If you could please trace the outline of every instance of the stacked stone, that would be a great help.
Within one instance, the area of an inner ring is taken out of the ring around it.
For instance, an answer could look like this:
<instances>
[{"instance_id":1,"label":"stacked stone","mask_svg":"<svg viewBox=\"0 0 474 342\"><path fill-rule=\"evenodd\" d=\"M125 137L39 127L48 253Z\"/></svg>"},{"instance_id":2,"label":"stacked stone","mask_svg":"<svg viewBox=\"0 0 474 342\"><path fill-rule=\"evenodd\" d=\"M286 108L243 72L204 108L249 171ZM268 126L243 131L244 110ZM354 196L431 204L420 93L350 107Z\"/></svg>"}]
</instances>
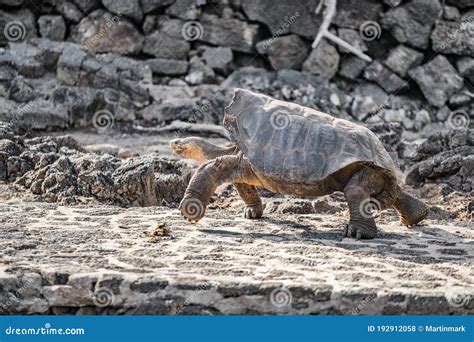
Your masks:
<instances>
[{"instance_id":1,"label":"stacked stone","mask_svg":"<svg viewBox=\"0 0 474 342\"><path fill-rule=\"evenodd\" d=\"M62 1L0 0L0 44L6 47L0 54L0 119L20 108L17 114L39 129L54 127L89 126L93 113L104 108L113 112L116 118L123 121L139 119L165 124L175 119L220 122L224 103L229 99L227 86L246 73L249 67L256 68L240 85L278 97L322 109L339 116L361 121L398 121L406 131L437 130L441 125L450 128L453 111L461 112L466 123L473 122L474 48L474 0L457 1L421 0L396 1L360 0L355 7L349 0L339 0L330 31L370 57L371 63L359 58L344 48L324 38L315 50L310 47L322 21L322 14L314 14L319 1L311 0L298 1L281 0L276 7L271 1L259 0L198 1L194 0L78 0ZM293 71L292 78L302 80L290 86L280 80L281 72ZM211 115L196 119L196 112L202 111L203 103L212 103ZM266 78L269 69L272 74L269 84L260 84L257 80ZM186 89L176 95L177 86ZM314 84L327 84L320 88Z\"/></svg>"}]
</instances>

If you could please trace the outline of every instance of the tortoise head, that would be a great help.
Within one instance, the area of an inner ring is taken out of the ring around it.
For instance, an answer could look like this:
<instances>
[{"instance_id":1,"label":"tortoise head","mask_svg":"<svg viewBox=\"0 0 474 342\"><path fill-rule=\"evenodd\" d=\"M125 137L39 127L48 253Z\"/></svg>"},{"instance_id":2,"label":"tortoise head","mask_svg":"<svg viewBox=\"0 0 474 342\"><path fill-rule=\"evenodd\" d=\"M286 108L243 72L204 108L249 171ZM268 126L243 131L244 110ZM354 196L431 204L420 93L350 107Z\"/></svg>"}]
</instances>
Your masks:
<instances>
[{"instance_id":1,"label":"tortoise head","mask_svg":"<svg viewBox=\"0 0 474 342\"><path fill-rule=\"evenodd\" d=\"M188 138L176 139L171 140L169 144L172 151L176 154L185 158L192 159L200 163L206 162L208 160L205 156L205 149L208 144L204 139L197 137L186 137Z\"/></svg>"}]
</instances>

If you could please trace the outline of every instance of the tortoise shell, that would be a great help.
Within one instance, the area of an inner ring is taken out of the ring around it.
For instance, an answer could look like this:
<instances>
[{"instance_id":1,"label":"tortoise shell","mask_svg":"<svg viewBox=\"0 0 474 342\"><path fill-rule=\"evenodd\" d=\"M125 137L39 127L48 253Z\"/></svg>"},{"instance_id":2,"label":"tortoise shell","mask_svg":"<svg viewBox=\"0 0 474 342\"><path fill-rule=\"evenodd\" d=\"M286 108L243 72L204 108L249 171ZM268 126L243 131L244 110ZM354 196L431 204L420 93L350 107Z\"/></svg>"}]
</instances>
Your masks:
<instances>
[{"instance_id":1,"label":"tortoise shell","mask_svg":"<svg viewBox=\"0 0 474 342\"><path fill-rule=\"evenodd\" d=\"M254 167L265 176L290 181L302 182L321 181L333 173L353 163L365 162L386 170L397 179L398 171L392 159L376 135L368 129L362 126L343 119L339 119L307 107L274 99L270 97L241 89L236 89L231 104L225 108L224 126L229 132L231 138L249 160Z\"/></svg>"}]
</instances>

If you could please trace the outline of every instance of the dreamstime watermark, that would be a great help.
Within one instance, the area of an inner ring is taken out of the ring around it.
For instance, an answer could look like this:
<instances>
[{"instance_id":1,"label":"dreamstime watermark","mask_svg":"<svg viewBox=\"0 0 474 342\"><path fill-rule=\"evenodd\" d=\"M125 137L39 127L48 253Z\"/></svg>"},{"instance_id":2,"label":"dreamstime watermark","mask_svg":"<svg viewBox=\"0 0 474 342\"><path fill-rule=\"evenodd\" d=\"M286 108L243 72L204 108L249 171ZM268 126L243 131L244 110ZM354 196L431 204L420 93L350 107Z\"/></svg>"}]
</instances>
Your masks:
<instances>
[{"instance_id":1,"label":"dreamstime watermark","mask_svg":"<svg viewBox=\"0 0 474 342\"><path fill-rule=\"evenodd\" d=\"M470 119L469 114L465 111L461 110L458 110L451 112L446 122L449 127L453 129L461 129L468 128L470 124Z\"/></svg>"},{"instance_id":2,"label":"dreamstime watermark","mask_svg":"<svg viewBox=\"0 0 474 342\"><path fill-rule=\"evenodd\" d=\"M92 299L94 304L98 307L106 307L112 305L114 301L114 295L112 291L106 288L98 288L94 293Z\"/></svg>"},{"instance_id":3,"label":"dreamstime watermark","mask_svg":"<svg viewBox=\"0 0 474 342\"><path fill-rule=\"evenodd\" d=\"M367 114L367 116L362 120L366 123L375 123L379 121L381 121L381 117L386 109L388 109L388 105L387 104L383 104L383 105L377 108L373 111Z\"/></svg>"},{"instance_id":4,"label":"dreamstime watermark","mask_svg":"<svg viewBox=\"0 0 474 342\"><path fill-rule=\"evenodd\" d=\"M289 29L297 20L300 16L300 14L297 10L293 15L289 16L285 16L282 24L275 32L272 37L268 39L263 42L262 47L266 51L272 43L279 37L289 31Z\"/></svg>"},{"instance_id":5,"label":"dreamstime watermark","mask_svg":"<svg viewBox=\"0 0 474 342\"><path fill-rule=\"evenodd\" d=\"M271 114L270 119L270 123L272 127L276 130L282 130L288 127L291 123L291 114L286 112L276 111Z\"/></svg>"},{"instance_id":6,"label":"dreamstime watermark","mask_svg":"<svg viewBox=\"0 0 474 342\"><path fill-rule=\"evenodd\" d=\"M111 28L119 22L122 15L123 14L119 13L110 18L106 18L105 25L105 27L101 29L95 34L90 38L87 41L84 46L89 49L92 49L97 42L101 39L107 35Z\"/></svg>"},{"instance_id":7,"label":"dreamstime watermark","mask_svg":"<svg viewBox=\"0 0 474 342\"><path fill-rule=\"evenodd\" d=\"M292 294L290 290L288 288L284 287L280 287L273 290L270 295L270 301L273 306L278 307L283 307L290 306L292 302Z\"/></svg>"},{"instance_id":8,"label":"dreamstime watermark","mask_svg":"<svg viewBox=\"0 0 474 342\"><path fill-rule=\"evenodd\" d=\"M360 25L359 30L359 34L363 40L368 41L372 41L376 39L380 38L382 31L380 26L377 22L373 21L365 21Z\"/></svg>"},{"instance_id":9,"label":"dreamstime watermark","mask_svg":"<svg viewBox=\"0 0 474 342\"><path fill-rule=\"evenodd\" d=\"M381 202L374 198L367 198L363 200L362 200L359 206L359 212L363 218L372 218L377 217L379 216L382 209L382 207Z\"/></svg>"},{"instance_id":10,"label":"dreamstime watermark","mask_svg":"<svg viewBox=\"0 0 474 342\"><path fill-rule=\"evenodd\" d=\"M474 16L469 16L469 17L463 20L459 23L459 27L456 28L453 33L448 34L448 35L447 39L439 44L440 45L436 44L433 47L433 49L438 52L446 49L448 45L457 40L459 36L459 33L465 31L467 32L469 36L474 36Z\"/></svg>"},{"instance_id":11,"label":"dreamstime watermark","mask_svg":"<svg viewBox=\"0 0 474 342\"><path fill-rule=\"evenodd\" d=\"M15 20L8 22L4 27L4 28L3 32L6 39L11 42L15 42L23 40L25 38L27 31L25 26L22 21L16 20Z\"/></svg>"},{"instance_id":12,"label":"dreamstime watermark","mask_svg":"<svg viewBox=\"0 0 474 342\"><path fill-rule=\"evenodd\" d=\"M358 315L364 307L365 307L376 298L377 298L377 294L374 293L369 295L365 298L353 309L350 312L351 315Z\"/></svg>"},{"instance_id":13,"label":"dreamstime watermark","mask_svg":"<svg viewBox=\"0 0 474 342\"><path fill-rule=\"evenodd\" d=\"M208 103L204 103L198 108L193 110L193 114L191 116L188 121L191 124L196 123L204 118L206 110L208 112L211 108L210 104ZM182 136L182 134L187 130L183 128L177 129L174 133L175 138L178 138Z\"/></svg>"},{"instance_id":14,"label":"dreamstime watermark","mask_svg":"<svg viewBox=\"0 0 474 342\"><path fill-rule=\"evenodd\" d=\"M203 203L199 199L195 198L186 198L181 202L180 207L181 212L185 217L185 218L191 221L196 221L200 219L204 214L205 210L205 207Z\"/></svg>"},{"instance_id":15,"label":"dreamstime watermark","mask_svg":"<svg viewBox=\"0 0 474 342\"><path fill-rule=\"evenodd\" d=\"M99 131L101 132L111 128L114 124L115 120L114 116L110 111L106 110L100 110L96 112L95 112L92 118L92 123L95 128Z\"/></svg>"},{"instance_id":16,"label":"dreamstime watermark","mask_svg":"<svg viewBox=\"0 0 474 342\"><path fill-rule=\"evenodd\" d=\"M209 289L209 285L201 285L197 287L195 292L191 293L190 295L185 298L184 302L175 308L171 311L171 315L180 315L184 308L189 305L195 302L197 298L201 295L203 291L205 291Z\"/></svg>"},{"instance_id":17,"label":"dreamstime watermark","mask_svg":"<svg viewBox=\"0 0 474 342\"><path fill-rule=\"evenodd\" d=\"M463 307L467 305L473 297L473 295L469 293L467 289L460 287L459 287L453 286L455 287L451 287L445 292L445 296L449 305L453 307Z\"/></svg>"},{"instance_id":18,"label":"dreamstime watermark","mask_svg":"<svg viewBox=\"0 0 474 342\"><path fill-rule=\"evenodd\" d=\"M5 334L8 336L13 335L85 335L85 329L81 328L53 328L50 323L45 323L44 327L34 328L21 328L9 326L9 327L5 329Z\"/></svg>"},{"instance_id":19,"label":"dreamstime watermark","mask_svg":"<svg viewBox=\"0 0 474 342\"><path fill-rule=\"evenodd\" d=\"M201 39L204 33L204 29L203 27L199 22L195 21L188 21L183 24L182 28L181 33L184 39L188 41L195 41Z\"/></svg>"},{"instance_id":20,"label":"dreamstime watermark","mask_svg":"<svg viewBox=\"0 0 474 342\"><path fill-rule=\"evenodd\" d=\"M0 307L0 313L5 312L14 305L14 304L19 302L17 295L21 296L26 291L33 286L34 282L31 280L23 278L23 283L21 287L15 290L16 295L10 292L8 292L6 300L3 303Z\"/></svg>"}]
</instances>

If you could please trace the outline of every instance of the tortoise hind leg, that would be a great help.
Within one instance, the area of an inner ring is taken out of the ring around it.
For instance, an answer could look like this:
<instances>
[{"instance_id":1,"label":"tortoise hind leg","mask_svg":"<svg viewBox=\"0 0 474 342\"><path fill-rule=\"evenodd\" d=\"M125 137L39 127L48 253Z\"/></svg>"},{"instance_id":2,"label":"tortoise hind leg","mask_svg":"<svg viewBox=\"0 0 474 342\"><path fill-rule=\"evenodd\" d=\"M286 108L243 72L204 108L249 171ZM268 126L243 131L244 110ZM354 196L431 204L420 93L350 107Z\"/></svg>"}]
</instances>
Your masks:
<instances>
[{"instance_id":1,"label":"tortoise hind leg","mask_svg":"<svg viewBox=\"0 0 474 342\"><path fill-rule=\"evenodd\" d=\"M261 217L263 213L264 207L261 199L256 190L255 186L242 183L234 183L235 188L243 200L245 202L246 206L244 210L244 217L248 219L256 219Z\"/></svg>"},{"instance_id":2,"label":"tortoise hind leg","mask_svg":"<svg viewBox=\"0 0 474 342\"><path fill-rule=\"evenodd\" d=\"M377 201L373 196L380 193L386 185L386 181L382 174L371 168L364 168L355 172L348 181L343 191L349 207L350 219L344 233L345 237L356 237L356 239L373 239L376 235L377 229L373 215L373 212L382 209L378 208Z\"/></svg>"},{"instance_id":3,"label":"tortoise hind leg","mask_svg":"<svg viewBox=\"0 0 474 342\"><path fill-rule=\"evenodd\" d=\"M377 229L374 218L369 214L364 214L364 212L370 213L368 211L364 211L364 206L369 204L370 200L370 196L369 193L358 186L349 186L344 189L344 195L349 207L350 219L345 229L344 236L347 237L356 237L356 239L373 239L376 235Z\"/></svg>"},{"instance_id":4,"label":"tortoise hind leg","mask_svg":"<svg viewBox=\"0 0 474 342\"><path fill-rule=\"evenodd\" d=\"M400 214L402 223L407 226L411 226L423 220L428 215L429 211L429 207L425 204L419 200L400 189L398 198L393 205Z\"/></svg>"}]
</instances>

